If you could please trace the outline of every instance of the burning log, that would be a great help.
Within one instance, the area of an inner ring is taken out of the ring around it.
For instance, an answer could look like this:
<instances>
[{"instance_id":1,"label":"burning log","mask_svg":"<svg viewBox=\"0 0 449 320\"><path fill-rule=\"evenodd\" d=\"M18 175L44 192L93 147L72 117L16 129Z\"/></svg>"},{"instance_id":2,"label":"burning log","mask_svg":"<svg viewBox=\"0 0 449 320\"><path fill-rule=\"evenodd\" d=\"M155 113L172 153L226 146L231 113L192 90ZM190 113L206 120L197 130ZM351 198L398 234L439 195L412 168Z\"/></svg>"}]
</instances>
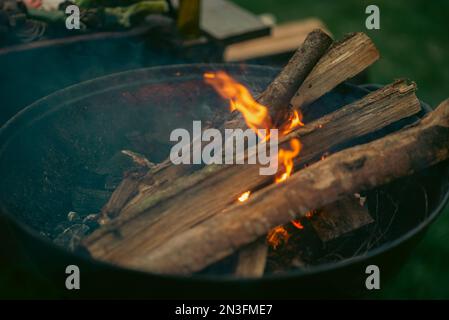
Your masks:
<instances>
[{"instance_id":1,"label":"burning log","mask_svg":"<svg viewBox=\"0 0 449 320\"><path fill-rule=\"evenodd\" d=\"M182 233L209 218L220 213L235 201L244 191L261 189L272 182L272 177L259 175L259 165L238 165L218 166L210 165L204 169L174 181L171 186L158 192L151 191L147 194L143 192L127 205L118 217L107 226L99 229L86 239L84 244L94 257L118 263L124 263L134 256L146 256L165 242L178 234ZM320 158L323 153L353 139L373 132L399 120L417 113L421 108L414 93L415 85L399 81L376 91L359 100L292 132L280 144L288 144L290 139L300 137L304 147L299 158L295 158L295 166L298 168Z\"/></svg>"},{"instance_id":2,"label":"burning log","mask_svg":"<svg viewBox=\"0 0 449 320\"><path fill-rule=\"evenodd\" d=\"M346 76L355 75L360 72L378 59L379 53L369 38L364 33L357 33L348 37L343 41L336 45L326 53L308 77L316 78L316 74L322 74L326 73L324 77L327 79L324 83L324 87L315 86L314 91L314 98L316 99L323 95L340 83L342 78L333 70L340 69L351 70L349 73L345 71ZM174 166L168 159L146 174L139 188L144 189L144 193L138 193L121 212L120 216L125 216L138 214L146 209L148 204L153 202L145 200L150 196L153 197L153 192L163 192L169 195L171 191L163 189L165 184L191 172L192 170L191 166L182 165ZM289 90L287 85L293 85L297 82L290 83L285 75L292 75L296 69L294 63L289 63L286 67L274 81L278 85L270 85L268 89L261 95L263 98L261 102L268 105L273 102L273 98L280 96L276 93L283 88L284 93L293 94L291 88ZM303 47L313 48L314 47L306 42L315 42L319 43L318 38L322 39L321 42L326 42L327 37L323 32L315 31L315 36L308 37L302 47L299 48L295 57L292 61L301 61L300 57L304 58L302 51ZM227 122L225 128L244 128L244 120L240 117ZM330 62L321 63L321 60L329 61L331 57L337 61L333 69L329 68ZM153 185L156 180L158 184L158 188L148 188L144 185ZM207 175L207 171L215 171L210 166L203 175ZM310 67L304 67L298 70L307 71ZM349 50L355 50L357 48L358 56ZM363 43L365 50L359 48L360 43ZM359 63L353 64L356 56ZM304 77L299 74L298 79ZM342 59L349 56L353 58ZM311 98L306 101L312 102ZM322 45L319 46L322 51ZM312 53L315 50L310 49ZM310 50L304 50L305 53Z\"/></svg>"},{"instance_id":3,"label":"burning log","mask_svg":"<svg viewBox=\"0 0 449 320\"><path fill-rule=\"evenodd\" d=\"M336 239L342 235L367 225L375 221L374 220L369 213L367 206L360 203L360 200L351 195L342 199L342 200L329 204L318 210L318 212L310 218L310 222L320 239L324 242L330 241Z\"/></svg>"},{"instance_id":4,"label":"burning log","mask_svg":"<svg viewBox=\"0 0 449 320\"><path fill-rule=\"evenodd\" d=\"M320 60L313 70L299 88L291 101L291 105L295 110L314 101L343 81L356 75L379 58L379 54L376 48L370 39L364 33L355 33L347 36L343 41L334 44L331 48ZM241 252L236 269L236 276L257 276L263 274L263 268L259 267L265 264L267 254L267 250L262 248L263 244L259 244L243 250L256 250L254 254L247 252ZM343 229L336 228L335 233L338 234L353 230L359 227L358 220L367 221L371 218L368 213L359 211L358 212L350 211L352 213L361 215L348 220ZM333 224L332 215L328 216L322 216L322 223L326 224L326 222ZM254 273L251 275L249 266L255 266ZM279 111L275 119L286 120L281 118ZM239 271L242 267L245 273ZM334 206L341 207L338 203ZM284 109L283 115L287 114ZM250 258L250 262L245 260ZM278 120L277 123L283 122ZM351 226L351 222L355 223Z\"/></svg>"},{"instance_id":5,"label":"burning log","mask_svg":"<svg viewBox=\"0 0 449 320\"><path fill-rule=\"evenodd\" d=\"M318 61L327 50L332 43L332 39L323 31L317 29L310 33L305 40L292 57L289 62L261 95L259 101L262 104L270 106L271 113L275 116L282 118L284 117L283 113L287 113L290 101L298 88ZM152 185L155 181L159 181L159 187L165 182L174 180L182 175L187 175L193 170L191 166L174 166L168 159L146 174L141 184L137 184L135 190L128 190L129 193L134 195L138 193L137 187L145 188L145 185ZM226 123L225 128L246 128L244 120L239 114L235 113L235 117ZM117 202L115 200L115 204L107 204L106 209L112 207L114 210L112 217L121 209L116 206ZM103 210L103 219L111 218L108 210ZM121 195L119 190L114 196L128 199L129 198ZM126 201L120 204L125 205Z\"/></svg>"},{"instance_id":6,"label":"burning log","mask_svg":"<svg viewBox=\"0 0 449 320\"><path fill-rule=\"evenodd\" d=\"M309 211L340 199L346 195L376 187L441 162L449 157L449 100L446 100L434 111L414 126L369 143L341 151L298 172L281 184L268 186L251 197L247 202L233 206L222 213L166 241L157 250L147 254L135 255L126 263L130 266L158 273L187 274L198 271L211 264L229 255L242 246L254 241L268 232L271 228L285 223L299 216L303 216Z\"/></svg>"}]
</instances>

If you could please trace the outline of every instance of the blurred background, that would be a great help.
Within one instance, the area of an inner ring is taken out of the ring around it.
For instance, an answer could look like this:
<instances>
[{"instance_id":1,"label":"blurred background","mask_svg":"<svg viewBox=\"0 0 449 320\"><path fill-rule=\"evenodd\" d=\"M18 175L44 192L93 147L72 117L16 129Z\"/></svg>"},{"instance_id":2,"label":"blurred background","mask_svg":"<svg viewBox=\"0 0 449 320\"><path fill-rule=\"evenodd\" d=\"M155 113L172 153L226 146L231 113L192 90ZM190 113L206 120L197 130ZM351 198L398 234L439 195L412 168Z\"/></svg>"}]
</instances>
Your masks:
<instances>
[{"instance_id":1,"label":"blurred background","mask_svg":"<svg viewBox=\"0 0 449 320\"><path fill-rule=\"evenodd\" d=\"M99 22L95 10L84 12L84 27L92 32L78 32L74 38L61 28L52 28L52 23L61 17L59 13L43 16L39 9L43 3L53 8L59 5L59 1L27 1L28 17L47 23L45 28L39 22L18 32L17 25L26 20L21 13L23 8L12 8L20 13L14 15L15 27L11 27L11 15L1 14L7 12L5 5L0 14L0 53L0 79L1 123L35 100L59 89L78 82L115 72L141 67L188 62L243 62L278 66L284 64L300 40L314 27L323 27L337 39L349 32L364 31L371 37L381 53L381 58L357 82L386 84L397 78L409 78L417 83L419 98L434 107L449 95L449 0L434 1L418 0L411 1L311 0L232 0L235 4L246 10L235 12L233 7L223 10L211 7L202 10L201 23L195 24L195 13L186 11L185 24L178 18L176 25L160 13L170 16L171 6L151 7L133 14L131 19L124 19L123 11L104 11L116 18L111 27L103 21ZM388 283L382 282L383 289L371 294L368 298L425 299L449 298L449 206L427 233L397 277ZM36 273L3 263L0 272L0 298L58 298L60 293ZM380 30L365 30L365 7L375 3L380 9ZM276 38L277 33L288 32L293 40L287 44L268 38L271 29L271 38ZM233 22L236 16L240 17L240 23ZM0 8L7 1L0 0ZM18 36L10 37L13 31ZM98 35L95 29L102 29ZM109 59L111 55L118 59Z\"/></svg>"}]
</instances>

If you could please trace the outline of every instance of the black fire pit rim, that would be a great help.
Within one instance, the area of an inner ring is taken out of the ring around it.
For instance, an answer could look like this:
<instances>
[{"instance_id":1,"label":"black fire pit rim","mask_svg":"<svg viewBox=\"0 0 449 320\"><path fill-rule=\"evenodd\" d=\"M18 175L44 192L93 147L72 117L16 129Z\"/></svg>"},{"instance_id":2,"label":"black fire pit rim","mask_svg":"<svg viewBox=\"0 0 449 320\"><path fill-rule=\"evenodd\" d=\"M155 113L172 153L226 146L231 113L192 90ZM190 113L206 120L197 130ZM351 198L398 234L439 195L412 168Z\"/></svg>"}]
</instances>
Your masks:
<instances>
[{"instance_id":1,"label":"black fire pit rim","mask_svg":"<svg viewBox=\"0 0 449 320\"><path fill-rule=\"evenodd\" d=\"M162 70L166 73L173 70L176 75L181 69L194 69L203 70L208 68L213 70L220 69L235 70L235 71L248 69L261 70L275 74L280 70L275 67L250 64L246 65L230 63L216 63L210 64L199 63L195 64L179 64L130 70L109 75L81 82L57 91L36 101L19 112L4 124L0 129L0 156L17 129L38 120L45 115L58 109L69 103L106 91L130 86L134 84L141 84L150 78L151 74ZM346 267L380 255L396 247L417 235L429 226L442 212L449 200L449 187L436 208L423 221L403 235L392 241L384 244L373 250L369 250L367 254L345 259L338 262L329 262L303 269L299 269L277 274L269 274L259 278L246 278L229 275L171 275L154 273L138 269L128 268L95 259L87 255L69 251L55 244L51 240L40 235L38 231L32 228L21 221L0 203L0 215L4 215L22 231L35 240L40 242L63 255L72 255L85 262L113 270L137 274L147 277L156 277L179 281L200 281L222 283L236 282L243 283L251 283L265 281L275 281L281 279L287 280L293 278L313 275ZM381 86L369 84L358 86L344 82L344 86L359 88L367 92L377 89ZM433 110L426 104L421 102L422 109L421 116ZM122 83L112 86L105 80L120 79ZM92 84L97 90L92 90L86 94L85 86L91 88ZM136 79L136 73L140 73L146 77ZM27 121L27 118L34 115L39 117L31 117L32 121ZM65 99L68 90L71 98ZM122 80L128 76L132 81ZM52 107L43 108L50 103Z\"/></svg>"}]
</instances>

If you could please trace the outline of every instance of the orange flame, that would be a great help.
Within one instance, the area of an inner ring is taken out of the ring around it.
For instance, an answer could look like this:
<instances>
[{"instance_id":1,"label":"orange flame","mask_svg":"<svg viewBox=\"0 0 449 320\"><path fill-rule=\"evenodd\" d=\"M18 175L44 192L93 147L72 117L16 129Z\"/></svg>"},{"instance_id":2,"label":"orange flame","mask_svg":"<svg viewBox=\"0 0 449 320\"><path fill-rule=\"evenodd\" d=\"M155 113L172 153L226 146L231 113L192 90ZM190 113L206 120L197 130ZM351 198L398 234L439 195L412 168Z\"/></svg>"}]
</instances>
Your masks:
<instances>
[{"instance_id":1,"label":"orange flame","mask_svg":"<svg viewBox=\"0 0 449 320\"><path fill-rule=\"evenodd\" d=\"M244 202L244 201L248 200L249 197L251 192L249 191L247 191L245 192L238 197L238 201L240 202Z\"/></svg>"},{"instance_id":2,"label":"orange flame","mask_svg":"<svg viewBox=\"0 0 449 320\"><path fill-rule=\"evenodd\" d=\"M278 155L278 163L282 163L283 170L276 175L275 182L279 183L286 180L291 174L293 170L293 158L297 156L301 149L301 144L299 140L295 138L295 139L290 140L290 145L293 150L280 149Z\"/></svg>"},{"instance_id":3,"label":"orange flame","mask_svg":"<svg viewBox=\"0 0 449 320\"><path fill-rule=\"evenodd\" d=\"M283 226L278 226L274 228L268 233L266 240L269 245L274 249L278 249L279 245L283 243L286 244L291 236Z\"/></svg>"},{"instance_id":4,"label":"orange flame","mask_svg":"<svg viewBox=\"0 0 449 320\"><path fill-rule=\"evenodd\" d=\"M250 128L257 132L257 129L270 129L271 125L271 119L267 107L260 104L254 99L248 89L244 86L236 81L226 73L222 71L216 72L208 72L204 74L204 79L206 83L211 85L224 99L230 99L230 111L237 110L241 112L249 128Z\"/></svg>"},{"instance_id":5,"label":"orange flame","mask_svg":"<svg viewBox=\"0 0 449 320\"><path fill-rule=\"evenodd\" d=\"M303 118L302 113L296 110L294 110L290 115L288 120L281 128L281 135L286 135L292 131L294 129L299 126L304 126L304 122L303 124L302 119Z\"/></svg>"}]
</instances>

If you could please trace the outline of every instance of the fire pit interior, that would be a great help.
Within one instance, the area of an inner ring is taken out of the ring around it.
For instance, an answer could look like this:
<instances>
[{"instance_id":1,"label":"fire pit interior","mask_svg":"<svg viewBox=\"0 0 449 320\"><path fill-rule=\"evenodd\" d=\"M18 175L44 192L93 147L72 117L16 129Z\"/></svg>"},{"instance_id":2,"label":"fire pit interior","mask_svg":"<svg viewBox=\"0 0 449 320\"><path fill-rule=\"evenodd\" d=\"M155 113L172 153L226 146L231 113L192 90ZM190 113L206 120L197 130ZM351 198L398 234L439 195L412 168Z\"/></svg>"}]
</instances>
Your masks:
<instances>
[{"instance_id":1,"label":"fire pit interior","mask_svg":"<svg viewBox=\"0 0 449 320\"><path fill-rule=\"evenodd\" d=\"M136 164L123 150L142 155L151 162L158 163L167 158L170 149L169 134L175 128L191 128L192 120L200 120L213 126L221 114L228 113L228 105L203 80L204 71L224 70L251 89L254 96L260 94L279 71L268 67L225 65L185 65L137 70L98 79L68 88L33 104L4 127L1 133L1 205L3 210L41 239L45 238L67 250L82 254L76 250L80 241L98 228L98 214L122 179L122 174L136 169ZM359 204L358 210L367 210L369 219L360 222L360 226L336 236L332 234L333 225L326 225L319 217L339 208L325 208L316 211L297 225L291 223L284 226L287 236L281 234L277 242L271 241L264 275L277 274L296 274L320 267L345 263L354 259L366 257L391 247L402 237L428 222L442 201L447 189L446 162L434 167L362 194L355 194L349 205ZM371 86L360 87L343 83L305 109L303 122L307 123L361 98L376 88ZM349 142L350 145L371 141L415 122L429 110L423 103L419 113ZM200 271L198 275L232 275L238 262L238 254L234 254ZM346 142L326 152L334 152L348 146ZM353 210L346 207L340 210Z\"/></svg>"}]
</instances>

